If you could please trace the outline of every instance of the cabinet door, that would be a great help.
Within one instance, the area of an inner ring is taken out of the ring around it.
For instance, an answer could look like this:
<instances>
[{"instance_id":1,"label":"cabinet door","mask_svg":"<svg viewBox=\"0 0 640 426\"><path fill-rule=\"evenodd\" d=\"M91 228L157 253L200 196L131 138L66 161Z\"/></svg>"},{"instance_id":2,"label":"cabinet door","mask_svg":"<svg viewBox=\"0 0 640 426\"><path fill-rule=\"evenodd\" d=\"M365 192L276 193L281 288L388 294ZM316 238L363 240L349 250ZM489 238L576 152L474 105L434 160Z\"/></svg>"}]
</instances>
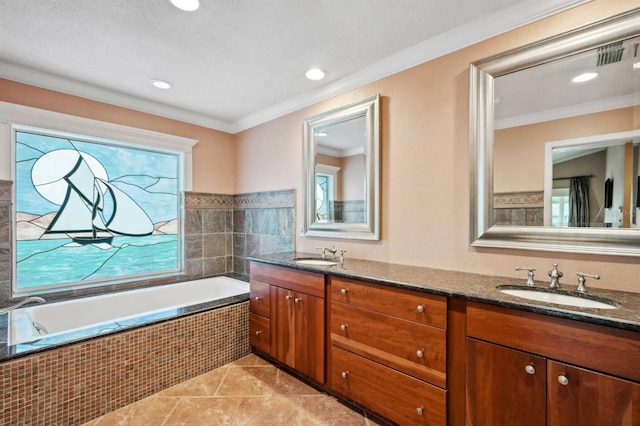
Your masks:
<instances>
[{"instance_id":1,"label":"cabinet door","mask_svg":"<svg viewBox=\"0 0 640 426\"><path fill-rule=\"evenodd\" d=\"M546 424L546 360L538 356L473 339L467 337L467 424L492 426L503 425L533 426Z\"/></svg>"},{"instance_id":2,"label":"cabinet door","mask_svg":"<svg viewBox=\"0 0 640 426\"><path fill-rule=\"evenodd\" d=\"M295 312L293 304L294 292L286 289L280 288L275 286L271 286L271 298L275 311L272 316L271 325L273 331L271 345L271 355L279 361L295 369L295 327L294 323L295 319Z\"/></svg>"},{"instance_id":3,"label":"cabinet door","mask_svg":"<svg viewBox=\"0 0 640 426\"><path fill-rule=\"evenodd\" d=\"M271 293L275 310L275 315L272 319L273 338L271 344L272 351L271 355L276 359L319 382L324 384L324 354L325 350L324 336L325 332L324 319L324 299L317 297L272 286Z\"/></svg>"},{"instance_id":4,"label":"cabinet door","mask_svg":"<svg viewBox=\"0 0 640 426\"><path fill-rule=\"evenodd\" d=\"M548 374L548 425L553 426L558 425L605 426L640 425L640 384L549 360L547 368Z\"/></svg>"},{"instance_id":5,"label":"cabinet door","mask_svg":"<svg viewBox=\"0 0 640 426\"><path fill-rule=\"evenodd\" d=\"M295 312L295 369L321 383L324 383L325 359L325 352L324 299L302 293L295 292L293 304Z\"/></svg>"}]
</instances>

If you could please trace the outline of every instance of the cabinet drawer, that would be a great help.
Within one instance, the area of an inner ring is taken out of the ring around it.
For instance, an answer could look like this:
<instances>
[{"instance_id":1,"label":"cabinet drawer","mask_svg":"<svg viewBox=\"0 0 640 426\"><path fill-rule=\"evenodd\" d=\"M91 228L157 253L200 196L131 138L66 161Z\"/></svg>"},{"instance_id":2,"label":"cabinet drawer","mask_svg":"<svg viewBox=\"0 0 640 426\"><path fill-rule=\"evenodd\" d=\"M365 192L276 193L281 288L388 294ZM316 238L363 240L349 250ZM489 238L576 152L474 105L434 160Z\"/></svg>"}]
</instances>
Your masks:
<instances>
[{"instance_id":1,"label":"cabinet drawer","mask_svg":"<svg viewBox=\"0 0 640 426\"><path fill-rule=\"evenodd\" d=\"M338 303L331 302L331 339L334 344L429 382L442 388L446 387L446 330Z\"/></svg>"},{"instance_id":2,"label":"cabinet drawer","mask_svg":"<svg viewBox=\"0 0 640 426\"><path fill-rule=\"evenodd\" d=\"M446 391L440 389L409 376L334 346L332 352L331 384L334 390L401 425L446 425Z\"/></svg>"},{"instance_id":3,"label":"cabinet drawer","mask_svg":"<svg viewBox=\"0 0 640 426\"><path fill-rule=\"evenodd\" d=\"M267 354L270 354L271 350L271 333L270 320L250 312L250 322L249 326L250 332L250 344L254 347Z\"/></svg>"},{"instance_id":4,"label":"cabinet drawer","mask_svg":"<svg viewBox=\"0 0 640 426\"><path fill-rule=\"evenodd\" d=\"M264 317L270 318L270 285L260 281L251 279L250 284L250 310L255 313Z\"/></svg>"},{"instance_id":5,"label":"cabinet drawer","mask_svg":"<svg viewBox=\"0 0 640 426\"><path fill-rule=\"evenodd\" d=\"M254 262L251 262L250 267L251 282L254 280L292 290L301 292L318 297L325 298L325 282L323 274L309 272Z\"/></svg>"},{"instance_id":6,"label":"cabinet drawer","mask_svg":"<svg viewBox=\"0 0 640 426\"><path fill-rule=\"evenodd\" d=\"M468 336L496 343L573 364L640 382L640 333L615 328L555 317L471 302L467 303L467 332Z\"/></svg>"},{"instance_id":7,"label":"cabinet drawer","mask_svg":"<svg viewBox=\"0 0 640 426\"><path fill-rule=\"evenodd\" d=\"M446 297L371 284L335 277L330 277L331 287L331 300L362 308L376 311L390 315L446 329L447 313L447 301Z\"/></svg>"}]
</instances>

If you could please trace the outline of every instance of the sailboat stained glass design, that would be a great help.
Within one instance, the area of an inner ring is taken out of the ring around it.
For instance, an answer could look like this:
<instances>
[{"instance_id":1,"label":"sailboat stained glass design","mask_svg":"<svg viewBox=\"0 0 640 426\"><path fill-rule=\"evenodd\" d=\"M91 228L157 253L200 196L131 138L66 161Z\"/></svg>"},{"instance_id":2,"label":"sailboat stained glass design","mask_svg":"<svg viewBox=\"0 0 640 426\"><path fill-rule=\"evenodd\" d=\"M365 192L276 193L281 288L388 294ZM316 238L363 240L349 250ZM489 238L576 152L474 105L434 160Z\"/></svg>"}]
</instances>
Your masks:
<instances>
[{"instance_id":1,"label":"sailboat stained glass design","mask_svg":"<svg viewBox=\"0 0 640 426\"><path fill-rule=\"evenodd\" d=\"M146 150L100 142L92 142L67 136L34 131L16 130L16 287L18 291L43 286L50 287L76 285L104 281L111 281L151 274L164 274L179 271L182 264L180 256L180 154Z\"/></svg>"}]
</instances>

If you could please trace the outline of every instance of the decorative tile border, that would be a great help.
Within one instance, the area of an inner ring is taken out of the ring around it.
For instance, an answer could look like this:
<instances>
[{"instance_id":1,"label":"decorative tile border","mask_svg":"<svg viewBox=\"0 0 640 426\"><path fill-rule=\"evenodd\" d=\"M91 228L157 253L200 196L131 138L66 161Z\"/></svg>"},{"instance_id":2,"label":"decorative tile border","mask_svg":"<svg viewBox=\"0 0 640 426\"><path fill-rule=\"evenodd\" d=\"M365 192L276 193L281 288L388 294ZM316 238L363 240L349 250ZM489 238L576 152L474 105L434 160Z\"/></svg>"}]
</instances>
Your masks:
<instances>
[{"instance_id":1,"label":"decorative tile border","mask_svg":"<svg viewBox=\"0 0 640 426\"><path fill-rule=\"evenodd\" d=\"M544 191L532 191L530 192L521 192L499 193L494 194L494 208L540 208L544 206Z\"/></svg>"},{"instance_id":2,"label":"decorative tile border","mask_svg":"<svg viewBox=\"0 0 640 426\"><path fill-rule=\"evenodd\" d=\"M235 195L233 197L234 208L240 209L257 208L276 208L295 207L296 203L296 193L294 188L289 190L271 191L251 193Z\"/></svg>"},{"instance_id":3,"label":"decorative tile border","mask_svg":"<svg viewBox=\"0 0 640 426\"><path fill-rule=\"evenodd\" d=\"M0 404L0 425L63 425L80 424L250 354L249 335L249 301L233 305L79 343L6 362L0 364L0 385L2 389Z\"/></svg>"},{"instance_id":4,"label":"decorative tile border","mask_svg":"<svg viewBox=\"0 0 640 426\"><path fill-rule=\"evenodd\" d=\"M204 208L217 209L231 209L234 207L233 196L231 195L190 192L185 192L185 208L188 209Z\"/></svg>"}]
</instances>

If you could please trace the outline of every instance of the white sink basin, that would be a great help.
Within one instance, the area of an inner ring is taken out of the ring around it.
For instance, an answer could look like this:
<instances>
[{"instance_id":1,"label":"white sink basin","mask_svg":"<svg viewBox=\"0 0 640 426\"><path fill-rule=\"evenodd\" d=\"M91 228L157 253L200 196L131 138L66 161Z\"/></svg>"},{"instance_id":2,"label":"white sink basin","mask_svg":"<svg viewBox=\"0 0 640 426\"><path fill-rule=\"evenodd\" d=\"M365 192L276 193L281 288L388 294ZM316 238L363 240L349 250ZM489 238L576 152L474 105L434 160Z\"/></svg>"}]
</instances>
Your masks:
<instances>
[{"instance_id":1,"label":"white sink basin","mask_svg":"<svg viewBox=\"0 0 640 426\"><path fill-rule=\"evenodd\" d=\"M329 260L325 259L309 258L298 258L293 261L299 264L318 266L329 266L338 265L337 261Z\"/></svg>"},{"instance_id":2,"label":"white sink basin","mask_svg":"<svg viewBox=\"0 0 640 426\"><path fill-rule=\"evenodd\" d=\"M499 286L498 289L502 292L514 296L531 300L570 306L586 308L607 309L617 309L619 305L615 302L607 299L597 300L583 296L576 296L565 294L543 291L532 288L514 288L514 286Z\"/></svg>"}]
</instances>

